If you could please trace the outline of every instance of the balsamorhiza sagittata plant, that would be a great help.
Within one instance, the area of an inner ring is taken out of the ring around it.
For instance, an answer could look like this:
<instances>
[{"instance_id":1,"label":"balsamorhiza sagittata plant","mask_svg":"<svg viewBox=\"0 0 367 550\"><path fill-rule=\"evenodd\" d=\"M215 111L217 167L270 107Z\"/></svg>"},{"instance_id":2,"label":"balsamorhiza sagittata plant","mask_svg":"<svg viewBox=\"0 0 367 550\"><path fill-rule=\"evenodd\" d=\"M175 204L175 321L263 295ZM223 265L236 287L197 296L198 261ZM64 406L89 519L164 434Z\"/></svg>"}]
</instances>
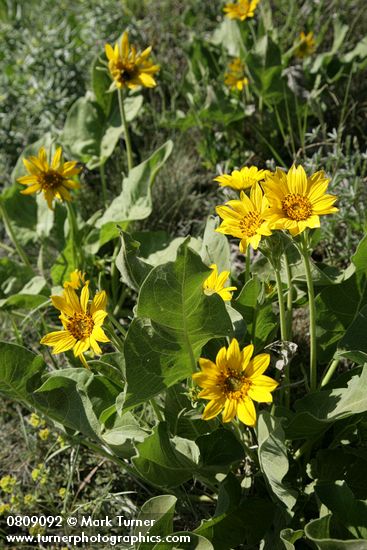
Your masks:
<instances>
[{"instance_id":1,"label":"balsamorhiza sagittata plant","mask_svg":"<svg viewBox=\"0 0 367 550\"><path fill-rule=\"evenodd\" d=\"M62 296L50 296L53 306L61 312L60 319L64 328L63 330L51 332L42 338L40 343L53 347L52 354L58 354L72 349L75 356L80 358L84 366L88 366L83 354L91 348L94 353L99 355L103 353L98 342L103 342L105 343L110 341L104 332L102 327L104 320L107 315L106 307L107 303L107 297L105 291L98 291L90 304L89 299L89 282L86 282L81 291L80 296L76 293L75 289L70 286L65 287Z\"/></svg>"},{"instance_id":2,"label":"balsamorhiza sagittata plant","mask_svg":"<svg viewBox=\"0 0 367 550\"><path fill-rule=\"evenodd\" d=\"M133 89L140 86L151 88L156 86L156 82L154 76L160 69L159 65L154 64L149 58L151 53L152 47L150 46L140 53L137 52L135 47L129 45L128 31L124 31L120 43L116 42L113 48L110 44L105 44L105 52L108 59L108 65L110 73L113 79L112 89L121 88L126 88Z\"/></svg>"},{"instance_id":3,"label":"balsamorhiza sagittata plant","mask_svg":"<svg viewBox=\"0 0 367 550\"><path fill-rule=\"evenodd\" d=\"M226 73L224 75L224 82L227 86L233 90L242 91L244 87L248 85L248 80L245 74L245 66L240 58L235 58L229 62Z\"/></svg>"},{"instance_id":4,"label":"balsamorhiza sagittata plant","mask_svg":"<svg viewBox=\"0 0 367 550\"><path fill-rule=\"evenodd\" d=\"M306 34L302 31L299 36L298 45L294 51L294 55L299 58L302 59L310 55L315 52L316 47L316 43L314 38L313 31Z\"/></svg>"},{"instance_id":5,"label":"balsamorhiza sagittata plant","mask_svg":"<svg viewBox=\"0 0 367 550\"><path fill-rule=\"evenodd\" d=\"M242 190L240 195L240 199L228 201L225 205L216 207L216 212L223 220L221 224L216 230L217 232L236 237L241 239L240 244L240 250L243 254L250 244L256 250L259 245L262 236L268 236L272 234L268 222L265 218L265 213L268 209L268 200L263 194L260 186L257 182L251 189L249 198Z\"/></svg>"},{"instance_id":6,"label":"balsamorhiza sagittata plant","mask_svg":"<svg viewBox=\"0 0 367 550\"><path fill-rule=\"evenodd\" d=\"M193 379L202 389L197 397L210 400L203 411L203 420L209 420L222 413L222 422L229 422L237 416L240 421L249 426L254 426L256 422L256 411L253 401L271 403L273 399L271 393L279 385L276 381L263 374L269 365L271 355L264 353L253 357L254 345L249 345L240 350L237 339L232 339L231 343L228 348L222 347L217 354L215 363L205 358L199 358L200 372L193 374Z\"/></svg>"},{"instance_id":7,"label":"balsamorhiza sagittata plant","mask_svg":"<svg viewBox=\"0 0 367 550\"><path fill-rule=\"evenodd\" d=\"M315 228L320 227L320 215L331 214L338 211L334 204L338 197L325 193L330 181L326 176L324 171L318 171L308 178L302 166L293 165L287 173L277 167L276 173L268 173L262 185L270 207L263 215L268 222L271 229L279 229L288 230L294 236L300 234L307 228Z\"/></svg>"},{"instance_id":8,"label":"balsamorhiza sagittata plant","mask_svg":"<svg viewBox=\"0 0 367 550\"><path fill-rule=\"evenodd\" d=\"M42 191L49 208L53 210L53 201L56 198L62 201L71 201L70 189L79 189L80 184L70 178L80 173L81 168L77 166L77 161L72 161L64 162L62 156L62 148L58 146L50 164L48 161L45 148L41 147L37 156L32 156L22 159L28 174L17 179L17 181L23 185L29 186L24 190L20 192L27 195L40 192Z\"/></svg>"},{"instance_id":9,"label":"balsamorhiza sagittata plant","mask_svg":"<svg viewBox=\"0 0 367 550\"><path fill-rule=\"evenodd\" d=\"M238 289L237 287L231 286L225 286L226 283L230 275L230 271L224 271L218 274L218 268L216 264L211 264L210 268L212 272L203 284L204 293L207 295L217 294L225 301L230 301L232 298L232 292Z\"/></svg>"},{"instance_id":10,"label":"balsamorhiza sagittata plant","mask_svg":"<svg viewBox=\"0 0 367 550\"><path fill-rule=\"evenodd\" d=\"M224 174L217 177L213 180L219 182L221 187L230 187L238 191L244 190L252 187L258 182L264 180L266 175L269 172L266 170L260 170L254 166L249 167L244 167L239 170L233 170L230 175L228 174Z\"/></svg>"},{"instance_id":11,"label":"balsamorhiza sagittata plant","mask_svg":"<svg viewBox=\"0 0 367 550\"><path fill-rule=\"evenodd\" d=\"M228 3L224 6L223 10L227 16L231 19L237 19L243 21L248 18L253 17L256 8L260 0L238 0L234 3Z\"/></svg>"}]
</instances>

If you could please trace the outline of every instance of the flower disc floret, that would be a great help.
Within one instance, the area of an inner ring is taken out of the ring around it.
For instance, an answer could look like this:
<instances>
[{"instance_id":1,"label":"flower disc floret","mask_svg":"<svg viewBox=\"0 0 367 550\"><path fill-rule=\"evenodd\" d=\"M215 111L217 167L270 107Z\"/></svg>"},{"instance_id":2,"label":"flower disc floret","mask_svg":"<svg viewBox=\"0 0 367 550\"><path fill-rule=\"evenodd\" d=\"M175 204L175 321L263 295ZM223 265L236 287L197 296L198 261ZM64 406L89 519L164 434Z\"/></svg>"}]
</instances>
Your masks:
<instances>
[{"instance_id":1,"label":"flower disc floret","mask_svg":"<svg viewBox=\"0 0 367 550\"><path fill-rule=\"evenodd\" d=\"M330 181L323 171L318 171L308 178L302 166L293 165L287 173L277 168L275 173L267 173L263 187L270 206L264 216L269 223L270 228L287 230L294 236L299 234L307 228L315 228L320 226L320 216L333 213L338 211L334 204L338 197L326 193L327 188Z\"/></svg>"},{"instance_id":2,"label":"flower disc floret","mask_svg":"<svg viewBox=\"0 0 367 550\"><path fill-rule=\"evenodd\" d=\"M229 422L237 416L242 423L253 427L256 423L256 411L253 401L271 403L272 399L271 393L279 384L271 378L263 374L269 365L270 354L260 354L253 357L254 346L250 345L240 350L237 339L233 339L227 350L224 346L217 354L215 363L206 358L200 358L199 363L201 371L193 375L193 379L202 389L198 396L209 401L204 410L203 415L203 420L209 420L222 413L222 422Z\"/></svg>"}]
</instances>

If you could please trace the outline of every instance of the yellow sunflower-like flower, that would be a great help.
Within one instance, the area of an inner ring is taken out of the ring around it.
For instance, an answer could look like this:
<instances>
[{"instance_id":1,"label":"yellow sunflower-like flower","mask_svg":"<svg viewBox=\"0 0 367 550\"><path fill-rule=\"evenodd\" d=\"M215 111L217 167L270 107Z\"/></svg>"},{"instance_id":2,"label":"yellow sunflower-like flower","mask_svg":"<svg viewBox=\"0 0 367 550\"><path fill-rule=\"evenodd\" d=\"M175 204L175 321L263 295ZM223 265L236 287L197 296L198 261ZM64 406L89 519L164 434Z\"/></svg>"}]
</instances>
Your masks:
<instances>
[{"instance_id":1,"label":"yellow sunflower-like flower","mask_svg":"<svg viewBox=\"0 0 367 550\"><path fill-rule=\"evenodd\" d=\"M224 271L218 275L218 268L216 264L211 264L210 268L212 272L203 284L204 293L207 295L211 295L216 293L225 301L230 301L232 298L232 292L238 289L237 287L231 286L225 286L225 284L230 275L230 271Z\"/></svg>"},{"instance_id":2,"label":"yellow sunflower-like flower","mask_svg":"<svg viewBox=\"0 0 367 550\"><path fill-rule=\"evenodd\" d=\"M260 170L254 166L249 167L244 167L239 170L232 171L230 175L228 174L218 176L213 180L220 183L220 186L225 187L230 187L238 191L253 187L257 182L264 180L266 175L269 172L266 170Z\"/></svg>"},{"instance_id":3,"label":"yellow sunflower-like flower","mask_svg":"<svg viewBox=\"0 0 367 550\"><path fill-rule=\"evenodd\" d=\"M78 174L82 170L77 165L76 161L63 162L62 155L62 148L58 147L49 165L45 148L41 147L37 156L31 156L22 160L29 175L21 176L17 181L23 185L29 186L20 193L27 195L42 191L49 208L53 210L53 201L55 197L63 201L71 201L70 189L77 189L81 185L70 177Z\"/></svg>"},{"instance_id":4,"label":"yellow sunflower-like flower","mask_svg":"<svg viewBox=\"0 0 367 550\"><path fill-rule=\"evenodd\" d=\"M323 171L318 171L308 178L301 164L297 168L294 164L287 173L277 168L275 173L268 174L263 185L264 191L270 206L265 215L271 229L279 229L288 230L292 236L300 234L307 228L315 228L320 226L320 215L331 214L338 211L334 204L338 197L326 193L327 188L330 181Z\"/></svg>"},{"instance_id":5,"label":"yellow sunflower-like flower","mask_svg":"<svg viewBox=\"0 0 367 550\"><path fill-rule=\"evenodd\" d=\"M237 3L228 3L224 6L223 10L227 16L231 19L237 19L243 21L248 18L253 17L256 8L260 0L237 0Z\"/></svg>"},{"instance_id":6,"label":"yellow sunflower-like flower","mask_svg":"<svg viewBox=\"0 0 367 550\"><path fill-rule=\"evenodd\" d=\"M122 36L120 45L116 42L114 48L109 44L105 44L105 52L108 59L108 65L110 73L114 81L113 88L126 88L133 89L140 86L151 88L156 86L156 82L153 75L158 72L160 67L152 62L149 58L152 48L148 47L141 53L137 53L136 48L129 45L128 33L126 30Z\"/></svg>"},{"instance_id":7,"label":"yellow sunflower-like flower","mask_svg":"<svg viewBox=\"0 0 367 550\"><path fill-rule=\"evenodd\" d=\"M109 342L108 338L102 329L102 325L107 314L106 308L107 300L105 291L97 292L92 302L89 304L89 286L87 282L83 288L79 297L73 288L69 286L65 288L62 296L51 296L51 300L55 308L61 311L60 318L63 324L64 330L52 332L42 338L41 343L53 347L52 354L58 354L73 349L74 355L79 358L86 367L87 365L83 353L87 351L91 348L95 354L101 355L102 351L97 342Z\"/></svg>"},{"instance_id":8,"label":"yellow sunflower-like flower","mask_svg":"<svg viewBox=\"0 0 367 550\"><path fill-rule=\"evenodd\" d=\"M227 71L224 76L224 82L227 86L233 90L237 90L242 91L244 87L248 85L248 80L245 74L245 66L240 58L235 58L228 64Z\"/></svg>"},{"instance_id":9,"label":"yellow sunflower-like flower","mask_svg":"<svg viewBox=\"0 0 367 550\"><path fill-rule=\"evenodd\" d=\"M302 31L299 36L299 41L298 39L299 44L295 50L295 56L302 59L310 55L315 51L316 47L316 43L314 38L313 31L306 34Z\"/></svg>"},{"instance_id":10,"label":"yellow sunflower-like flower","mask_svg":"<svg viewBox=\"0 0 367 550\"><path fill-rule=\"evenodd\" d=\"M70 287L74 289L78 289L83 285L89 282L90 281L86 281L86 274L82 272L79 270L74 270L74 271L70 273L70 279L69 281L65 281L63 285L64 287L65 288Z\"/></svg>"},{"instance_id":11,"label":"yellow sunflower-like flower","mask_svg":"<svg viewBox=\"0 0 367 550\"><path fill-rule=\"evenodd\" d=\"M193 379L202 389L198 396L209 401L204 410L203 415L203 420L210 420L222 412L222 422L230 422L236 415L245 425L254 426L256 422L256 411L253 401L271 403L273 399L271 393L278 385L276 381L263 374L269 365L271 355L264 353L253 357L254 345L248 345L241 351L237 340L233 339L227 350L224 346L217 354L215 363L205 358L200 358L199 363L201 371L193 375Z\"/></svg>"},{"instance_id":12,"label":"yellow sunflower-like flower","mask_svg":"<svg viewBox=\"0 0 367 550\"><path fill-rule=\"evenodd\" d=\"M264 215L268 208L268 201L262 192L260 185L257 183L252 187L249 198L242 190L240 196L240 200L230 200L223 206L216 207L216 211L223 221L216 231L227 235L231 235L241 239L240 246L240 251L244 253L249 245L257 249L262 236L267 236L272 234Z\"/></svg>"}]
</instances>

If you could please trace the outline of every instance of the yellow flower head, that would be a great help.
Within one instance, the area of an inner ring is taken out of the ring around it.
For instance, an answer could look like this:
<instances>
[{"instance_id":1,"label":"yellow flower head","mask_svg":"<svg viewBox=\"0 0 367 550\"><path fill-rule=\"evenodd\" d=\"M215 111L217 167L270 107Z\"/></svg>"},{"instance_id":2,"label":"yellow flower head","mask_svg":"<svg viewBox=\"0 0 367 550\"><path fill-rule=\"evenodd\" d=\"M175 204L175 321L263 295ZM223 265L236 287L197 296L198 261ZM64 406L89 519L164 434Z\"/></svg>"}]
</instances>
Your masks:
<instances>
[{"instance_id":1,"label":"yellow flower head","mask_svg":"<svg viewBox=\"0 0 367 550\"><path fill-rule=\"evenodd\" d=\"M85 276L87 275L79 270L74 270L74 271L70 273L70 279L69 281L65 281L63 285L64 287L65 288L70 287L74 289L78 289L83 285L87 283Z\"/></svg>"},{"instance_id":2,"label":"yellow flower head","mask_svg":"<svg viewBox=\"0 0 367 550\"><path fill-rule=\"evenodd\" d=\"M31 494L26 494L24 497L23 501L26 506L28 506L34 502L34 496Z\"/></svg>"},{"instance_id":3,"label":"yellow flower head","mask_svg":"<svg viewBox=\"0 0 367 550\"><path fill-rule=\"evenodd\" d=\"M240 246L240 251L244 253L250 244L256 250L262 237L271 235L268 223L265 219L264 215L268 208L268 201L263 195L260 185L257 183L251 188L250 198L242 191L240 195L240 200L230 200L223 206L216 207L216 211L223 221L216 231L224 234L233 236L241 239Z\"/></svg>"},{"instance_id":4,"label":"yellow flower head","mask_svg":"<svg viewBox=\"0 0 367 550\"><path fill-rule=\"evenodd\" d=\"M45 423L45 421L40 418L36 413L32 413L28 420L29 424L33 427L36 428L44 425Z\"/></svg>"},{"instance_id":5,"label":"yellow flower head","mask_svg":"<svg viewBox=\"0 0 367 550\"><path fill-rule=\"evenodd\" d=\"M79 174L82 168L78 168L76 161L63 162L62 155L62 148L58 146L50 165L48 162L45 148L41 147L37 156L31 156L23 161L25 167L29 174L16 180L23 185L29 186L20 193L28 195L42 191L49 208L53 210L53 200L56 198L62 201L71 201L70 189L76 189L80 187L79 183L70 178L73 176Z\"/></svg>"},{"instance_id":6,"label":"yellow flower head","mask_svg":"<svg viewBox=\"0 0 367 550\"><path fill-rule=\"evenodd\" d=\"M39 430L38 435L39 436L41 440L46 441L48 438L50 434L50 432L48 428L44 428L44 429Z\"/></svg>"},{"instance_id":7,"label":"yellow flower head","mask_svg":"<svg viewBox=\"0 0 367 550\"><path fill-rule=\"evenodd\" d=\"M53 347L52 354L58 354L73 349L74 355L80 358L84 365L87 366L83 353L92 348L93 352L100 355L103 352L97 342L110 342L102 328L103 321L107 315L106 307L107 299L105 291L97 292L92 302L89 304L89 293L88 282L83 287L79 297L75 290L69 286L65 288L62 296L51 296L51 300L55 308L59 309L61 312L60 318L63 324L64 330L52 332L42 338L41 343Z\"/></svg>"},{"instance_id":8,"label":"yellow flower head","mask_svg":"<svg viewBox=\"0 0 367 550\"><path fill-rule=\"evenodd\" d=\"M225 287L225 284L230 274L230 271L224 271L218 276L218 269L216 264L212 264L210 267L212 271L208 278L204 281L203 286L204 292L207 296L216 293L225 301L230 301L232 298L232 292L238 288L236 287L232 286Z\"/></svg>"},{"instance_id":9,"label":"yellow flower head","mask_svg":"<svg viewBox=\"0 0 367 550\"><path fill-rule=\"evenodd\" d=\"M17 481L18 480L14 477L10 475L5 475L7 476L3 476L0 480L0 487L4 492L8 493L12 493L12 492Z\"/></svg>"},{"instance_id":10,"label":"yellow flower head","mask_svg":"<svg viewBox=\"0 0 367 550\"><path fill-rule=\"evenodd\" d=\"M306 34L302 31L299 36L298 45L295 51L295 56L302 59L312 54L316 50L316 45L314 37L313 32Z\"/></svg>"},{"instance_id":11,"label":"yellow flower head","mask_svg":"<svg viewBox=\"0 0 367 550\"><path fill-rule=\"evenodd\" d=\"M228 3L224 6L223 10L227 16L231 19L237 19L243 21L248 18L253 17L256 8L260 0L237 0L237 3Z\"/></svg>"},{"instance_id":12,"label":"yellow flower head","mask_svg":"<svg viewBox=\"0 0 367 550\"><path fill-rule=\"evenodd\" d=\"M160 67L152 62L149 58L152 48L148 47L141 53L137 53L136 48L129 45L128 33L126 30L122 36L120 45L116 42L114 48L109 44L105 44L105 52L108 59L108 65L110 73L114 81L114 88L126 88L133 89L139 86L151 88L156 86L156 82L153 76L159 71Z\"/></svg>"},{"instance_id":13,"label":"yellow flower head","mask_svg":"<svg viewBox=\"0 0 367 550\"><path fill-rule=\"evenodd\" d=\"M270 355L265 353L252 357L254 349L253 345L248 345L241 351L237 340L233 339L228 349L222 347L216 357L216 363L204 358L198 359L201 371L193 375L194 380L202 389L198 396L209 401L204 410L203 419L209 420L215 417L222 411L222 422L230 422L235 416L246 425L254 426L256 422L256 413L253 401L271 403L272 399L271 392L279 385L276 381L263 374L270 362Z\"/></svg>"},{"instance_id":14,"label":"yellow flower head","mask_svg":"<svg viewBox=\"0 0 367 550\"><path fill-rule=\"evenodd\" d=\"M1 516L9 512L10 512L11 507L9 503L6 503L0 502L0 516Z\"/></svg>"},{"instance_id":15,"label":"yellow flower head","mask_svg":"<svg viewBox=\"0 0 367 550\"><path fill-rule=\"evenodd\" d=\"M248 85L248 80L245 75L245 66L240 58L235 58L228 64L227 71L224 76L224 81L227 86L233 90L237 90L242 91L244 87Z\"/></svg>"},{"instance_id":16,"label":"yellow flower head","mask_svg":"<svg viewBox=\"0 0 367 550\"><path fill-rule=\"evenodd\" d=\"M230 175L228 174L218 176L213 180L220 183L220 186L225 187L230 187L238 191L250 188L258 182L262 181L265 177L268 172L267 170L260 170L254 166L249 167L244 167L239 170L232 171Z\"/></svg>"},{"instance_id":17,"label":"yellow flower head","mask_svg":"<svg viewBox=\"0 0 367 550\"><path fill-rule=\"evenodd\" d=\"M280 229L287 230L294 236L299 234L307 228L315 228L320 226L320 215L331 214L339 210L333 206L338 197L326 193L327 188L330 181L323 171L318 171L308 178L302 166L293 165L287 173L277 168L275 173L267 174L263 187L270 206L265 216L269 223L271 229Z\"/></svg>"}]
</instances>

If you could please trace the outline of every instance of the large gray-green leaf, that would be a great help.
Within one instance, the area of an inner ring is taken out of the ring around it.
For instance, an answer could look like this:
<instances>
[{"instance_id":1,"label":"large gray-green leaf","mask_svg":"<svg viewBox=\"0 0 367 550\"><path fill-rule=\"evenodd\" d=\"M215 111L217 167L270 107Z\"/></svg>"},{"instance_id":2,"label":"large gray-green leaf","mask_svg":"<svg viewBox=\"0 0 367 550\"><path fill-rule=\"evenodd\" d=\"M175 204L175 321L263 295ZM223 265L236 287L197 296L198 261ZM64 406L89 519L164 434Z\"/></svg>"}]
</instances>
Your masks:
<instances>
[{"instance_id":1,"label":"large gray-green leaf","mask_svg":"<svg viewBox=\"0 0 367 550\"><path fill-rule=\"evenodd\" d=\"M115 224L121 224L125 222L144 219L149 216L152 210L152 203L151 188L157 174L171 154L173 146L172 141L167 141L146 160L132 169L129 174L123 181L123 188L121 194L113 200L111 204L102 217L98 220L97 227L101 228L100 242L100 246L118 234L118 230Z\"/></svg>"},{"instance_id":2,"label":"large gray-green leaf","mask_svg":"<svg viewBox=\"0 0 367 550\"><path fill-rule=\"evenodd\" d=\"M139 253L140 243L132 238L131 235L121 230L121 247L116 260L116 266L120 272L122 282L134 290L138 290L146 277L153 267L138 256Z\"/></svg>"},{"instance_id":3,"label":"large gray-green leaf","mask_svg":"<svg viewBox=\"0 0 367 550\"><path fill-rule=\"evenodd\" d=\"M5 342L1 342L0 365L0 393L5 396L14 400L33 405L34 401L32 393L41 383L41 376L44 371L46 366L42 357L36 355L25 348L18 345Z\"/></svg>"},{"instance_id":4,"label":"large gray-green leaf","mask_svg":"<svg viewBox=\"0 0 367 550\"><path fill-rule=\"evenodd\" d=\"M294 531L293 529L287 528L288 529L283 529L280 534L281 541L282 541L286 550L295 550L295 548L294 543L298 540L302 538L304 534L305 533L301 530Z\"/></svg>"},{"instance_id":5,"label":"large gray-green leaf","mask_svg":"<svg viewBox=\"0 0 367 550\"><path fill-rule=\"evenodd\" d=\"M230 259L230 251L228 239L222 234L215 231L219 224L219 220L218 217L209 216L206 223L200 255L203 261L207 265L216 264L219 272L226 270L226 271L230 271L231 264Z\"/></svg>"},{"instance_id":6,"label":"large gray-green leaf","mask_svg":"<svg viewBox=\"0 0 367 550\"><path fill-rule=\"evenodd\" d=\"M365 366L360 375L355 375L350 379L346 388L339 388L331 390L314 392L295 402L296 413L291 416L288 424L285 429L287 438L292 439L314 437L319 435L335 422L353 415L362 413L367 411L367 393L365 389L367 386L367 366Z\"/></svg>"},{"instance_id":7,"label":"large gray-green leaf","mask_svg":"<svg viewBox=\"0 0 367 550\"><path fill-rule=\"evenodd\" d=\"M333 482L323 482L316 485L315 492L323 504L332 512L335 519L339 524L344 526L354 538L361 539L367 539L367 502L356 499L353 493L344 481L337 481Z\"/></svg>"},{"instance_id":8,"label":"large gray-green leaf","mask_svg":"<svg viewBox=\"0 0 367 550\"><path fill-rule=\"evenodd\" d=\"M135 528L134 531L134 535L146 536L149 532L149 536L162 538L173 532L173 519L177 498L172 495L161 495L152 498L146 502L143 505L137 519L143 522L143 525ZM142 542L136 547L140 550L152 550L155 545L155 542ZM155 521L153 525L151 525L151 521Z\"/></svg>"},{"instance_id":9,"label":"large gray-green leaf","mask_svg":"<svg viewBox=\"0 0 367 550\"><path fill-rule=\"evenodd\" d=\"M330 534L330 525L332 518L332 514L330 514L309 522L305 527L305 533L308 539L313 542L318 550L366 550L367 546L367 540L355 540L357 539L341 540L336 538Z\"/></svg>"},{"instance_id":10,"label":"large gray-green leaf","mask_svg":"<svg viewBox=\"0 0 367 550\"><path fill-rule=\"evenodd\" d=\"M210 272L197 254L191 250L186 242L179 248L176 262L169 262L153 269L144 281L139 296L137 314L140 319L133 321L129 329L125 343L126 374L128 383L128 390L125 406L129 407L145 401L166 388L191 375L202 348L211 338L231 335L232 326L223 301L218 295L206 296L201 285Z\"/></svg>"},{"instance_id":11,"label":"large gray-green leaf","mask_svg":"<svg viewBox=\"0 0 367 550\"><path fill-rule=\"evenodd\" d=\"M76 100L70 109L67 116L61 138L62 143L67 149L72 157L87 164L88 168L92 169L104 163L112 154L124 130L120 115L117 106L107 119L102 107L87 94L87 95ZM134 96L126 99L125 104L126 116L129 121L133 120L140 110L143 100L142 96Z\"/></svg>"},{"instance_id":12,"label":"large gray-green leaf","mask_svg":"<svg viewBox=\"0 0 367 550\"><path fill-rule=\"evenodd\" d=\"M194 531L212 541L215 550L228 550L243 545L256 548L271 524L274 511L273 505L270 501L251 496L236 507L221 515L205 521Z\"/></svg>"},{"instance_id":13,"label":"large gray-green leaf","mask_svg":"<svg viewBox=\"0 0 367 550\"><path fill-rule=\"evenodd\" d=\"M272 416L266 411L260 411L257 426L258 443L259 445L258 452L260 467L271 490L276 497L276 501L290 518L293 514L292 510L296 502L297 496L297 492L289 488L283 480L289 469L289 465L285 440L285 436L281 419Z\"/></svg>"},{"instance_id":14,"label":"large gray-green leaf","mask_svg":"<svg viewBox=\"0 0 367 550\"><path fill-rule=\"evenodd\" d=\"M156 486L169 488L176 487L192 477L193 473L197 469L197 465L190 460L186 455L176 449L169 437L166 423L161 422L155 428L152 435L147 438L141 443L137 443L138 456L133 458L134 465L140 475L150 483Z\"/></svg>"}]
</instances>

